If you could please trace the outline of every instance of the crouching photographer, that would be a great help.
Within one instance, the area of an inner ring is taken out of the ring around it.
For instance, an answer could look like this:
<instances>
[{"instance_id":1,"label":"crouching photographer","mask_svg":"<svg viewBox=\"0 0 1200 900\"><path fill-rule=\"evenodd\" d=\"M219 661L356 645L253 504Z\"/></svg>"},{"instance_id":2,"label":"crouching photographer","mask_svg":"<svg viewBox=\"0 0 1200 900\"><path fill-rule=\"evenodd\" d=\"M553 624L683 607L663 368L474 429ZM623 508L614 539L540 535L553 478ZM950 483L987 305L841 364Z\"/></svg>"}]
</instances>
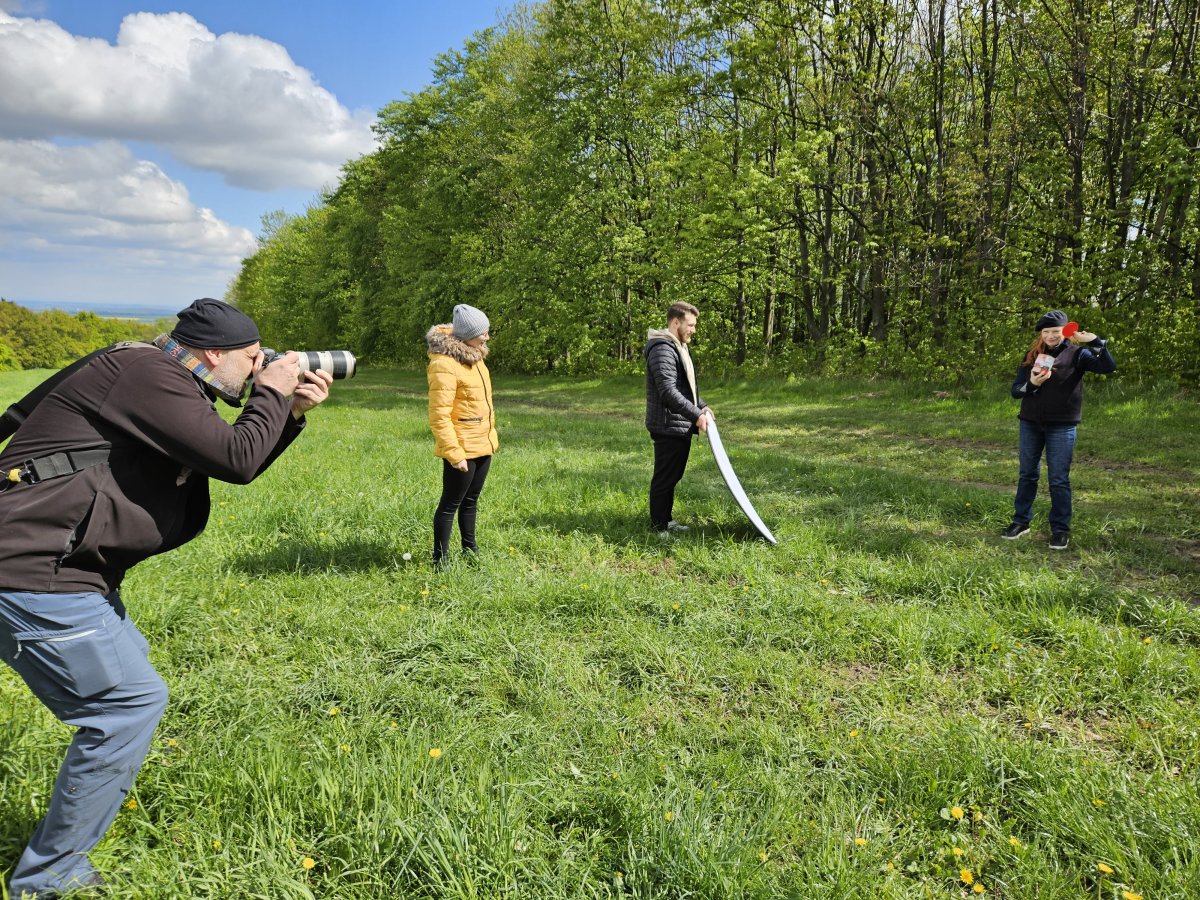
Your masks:
<instances>
[{"instance_id":1,"label":"crouching photographer","mask_svg":"<svg viewBox=\"0 0 1200 900\"><path fill-rule=\"evenodd\" d=\"M247 315L218 300L198 299L179 314L177 327L150 343L115 345L60 382L31 409L0 457L0 655L59 720L77 728L50 797L48 809L11 874L11 897L49 897L104 882L87 858L113 821L142 763L167 700L167 687L148 660L148 645L123 606L118 589L127 570L144 559L183 545L204 531L210 508L208 479L247 484L269 467L305 427L305 414L327 399L333 373L303 366L297 353L279 354L266 368L256 325ZM240 407L249 387L244 407L232 425L216 413L216 399Z\"/></svg>"}]
</instances>

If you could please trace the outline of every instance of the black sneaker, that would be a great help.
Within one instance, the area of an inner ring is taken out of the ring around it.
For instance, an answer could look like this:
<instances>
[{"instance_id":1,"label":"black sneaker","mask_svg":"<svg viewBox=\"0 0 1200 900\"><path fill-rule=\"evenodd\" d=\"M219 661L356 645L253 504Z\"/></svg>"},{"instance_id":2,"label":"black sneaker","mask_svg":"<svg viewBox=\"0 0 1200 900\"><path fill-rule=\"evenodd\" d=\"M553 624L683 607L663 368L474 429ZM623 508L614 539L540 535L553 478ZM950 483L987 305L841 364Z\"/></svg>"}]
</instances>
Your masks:
<instances>
[{"instance_id":1,"label":"black sneaker","mask_svg":"<svg viewBox=\"0 0 1200 900\"><path fill-rule=\"evenodd\" d=\"M1010 540L1016 539L1028 533L1030 530L1029 524L1019 524L1014 522L1008 526L1002 534L1002 538Z\"/></svg>"},{"instance_id":2,"label":"black sneaker","mask_svg":"<svg viewBox=\"0 0 1200 900\"><path fill-rule=\"evenodd\" d=\"M1049 548L1053 550L1063 550L1067 549L1069 541L1069 534L1065 532L1053 532L1049 544Z\"/></svg>"}]
</instances>

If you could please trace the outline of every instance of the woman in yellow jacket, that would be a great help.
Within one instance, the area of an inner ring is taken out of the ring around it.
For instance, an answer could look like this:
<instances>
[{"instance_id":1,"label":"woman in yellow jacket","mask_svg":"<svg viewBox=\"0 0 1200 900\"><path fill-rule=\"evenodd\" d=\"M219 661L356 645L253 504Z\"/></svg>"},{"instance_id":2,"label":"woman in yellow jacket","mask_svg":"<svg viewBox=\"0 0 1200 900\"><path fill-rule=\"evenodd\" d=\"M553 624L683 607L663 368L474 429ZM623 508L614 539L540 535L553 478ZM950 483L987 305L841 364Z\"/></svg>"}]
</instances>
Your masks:
<instances>
[{"instance_id":1,"label":"woman in yellow jacket","mask_svg":"<svg viewBox=\"0 0 1200 900\"><path fill-rule=\"evenodd\" d=\"M434 566L443 566L447 561L450 537L457 512L463 551L478 552L475 535L477 505L498 441L495 423L490 375L484 360L488 354L489 322L484 312L465 304L454 306L452 323L433 326L426 335L428 349L429 421L435 440L435 455L443 459L443 490L434 518Z\"/></svg>"}]
</instances>

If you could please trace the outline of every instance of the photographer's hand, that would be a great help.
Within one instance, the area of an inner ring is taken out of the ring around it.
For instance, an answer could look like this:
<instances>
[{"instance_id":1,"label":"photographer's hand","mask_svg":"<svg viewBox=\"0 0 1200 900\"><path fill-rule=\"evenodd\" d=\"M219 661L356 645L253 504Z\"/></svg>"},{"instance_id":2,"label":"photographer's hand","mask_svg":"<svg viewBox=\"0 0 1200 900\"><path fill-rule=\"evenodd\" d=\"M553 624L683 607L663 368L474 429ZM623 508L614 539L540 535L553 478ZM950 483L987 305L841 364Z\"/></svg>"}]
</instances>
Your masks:
<instances>
[{"instance_id":1,"label":"photographer's hand","mask_svg":"<svg viewBox=\"0 0 1200 900\"><path fill-rule=\"evenodd\" d=\"M298 362L299 356L293 350L280 358L275 359L270 365L257 369L256 384L272 388L285 397L291 397L296 389L300 379L301 372ZM256 367L262 364L256 361Z\"/></svg>"},{"instance_id":2,"label":"photographer's hand","mask_svg":"<svg viewBox=\"0 0 1200 900\"><path fill-rule=\"evenodd\" d=\"M298 419L302 417L310 410L326 400L329 395L329 389L333 379L332 375L323 370L319 369L315 371L303 373L303 380L296 386L293 397L291 410L294 418Z\"/></svg>"}]
</instances>

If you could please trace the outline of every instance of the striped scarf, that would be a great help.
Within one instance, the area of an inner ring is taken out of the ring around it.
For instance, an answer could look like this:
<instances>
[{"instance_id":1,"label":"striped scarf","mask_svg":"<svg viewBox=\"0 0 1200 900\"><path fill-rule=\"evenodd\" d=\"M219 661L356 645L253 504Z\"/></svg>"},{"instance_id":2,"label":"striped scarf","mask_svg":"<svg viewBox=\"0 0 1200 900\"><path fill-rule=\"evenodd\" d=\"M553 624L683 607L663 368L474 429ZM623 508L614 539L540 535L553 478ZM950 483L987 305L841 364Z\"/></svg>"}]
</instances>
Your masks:
<instances>
[{"instance_id":1,"label":"striped scarf","mask_svg":"<svg viewBox=\"0 0 1200 900\"><path fill-rule=\"evenodd\" d=\"M235 407L241 407L241 394L235 394L215 376L213 372L188 349L170 337L168 333L162 333L152 342L170 357L182 365L196 378L209 386L227 403Z\"/></svg>"}]
</instances>

